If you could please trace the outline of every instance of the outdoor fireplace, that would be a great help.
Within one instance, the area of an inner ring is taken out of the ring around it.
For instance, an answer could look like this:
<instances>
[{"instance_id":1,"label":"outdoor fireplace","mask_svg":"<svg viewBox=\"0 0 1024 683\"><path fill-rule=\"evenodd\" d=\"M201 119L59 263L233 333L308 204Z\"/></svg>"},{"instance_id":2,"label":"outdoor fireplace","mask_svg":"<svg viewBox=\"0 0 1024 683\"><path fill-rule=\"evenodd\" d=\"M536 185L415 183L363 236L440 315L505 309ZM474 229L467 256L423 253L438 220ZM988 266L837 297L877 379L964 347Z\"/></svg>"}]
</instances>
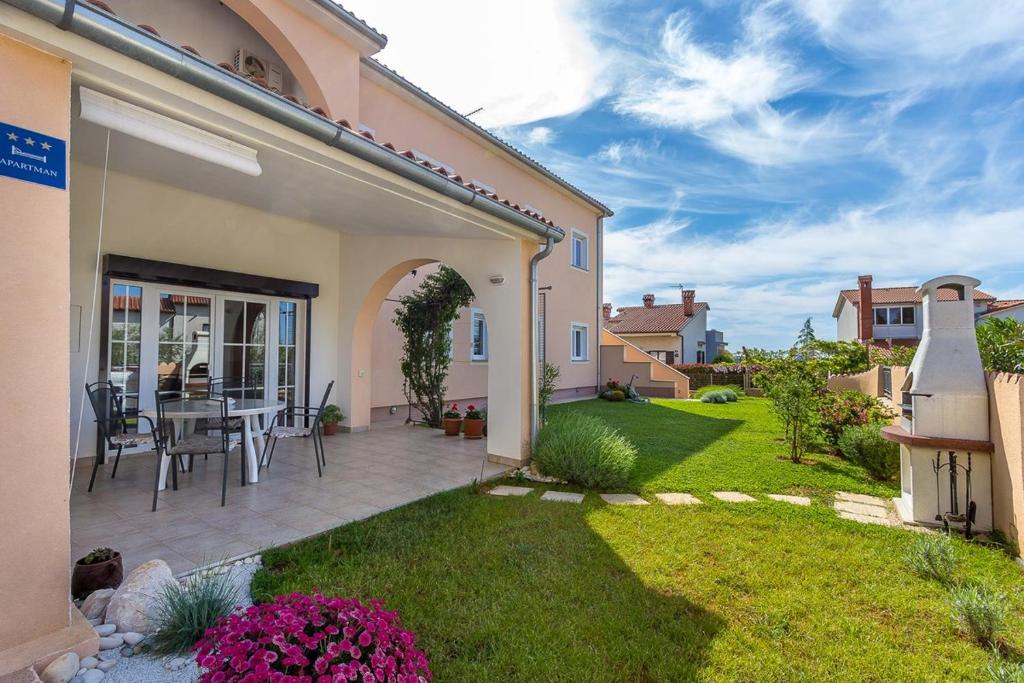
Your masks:
<instances>
[{"instance_id":1,"label":"outdoor fireplace","mask_svg":"<svg viewBox=\"0 0 1024 683\"><path fill-rule=\"evenodd\" d=\"M973 295L978 280L964 276L942 276L924 283L918 290L923 300L923 336L902 388L901 424L883 428L883 437L900 443L901 475L901 496L893 500L904 522L930 526L947 526L962 529L969 535L971 530L988 531L992 529L991 462L992 444L989 439L989 407L987 387L976 340ZM954 296L948 294L940 300L939 291L953 292Z\"/></svg>"}]
</instances>

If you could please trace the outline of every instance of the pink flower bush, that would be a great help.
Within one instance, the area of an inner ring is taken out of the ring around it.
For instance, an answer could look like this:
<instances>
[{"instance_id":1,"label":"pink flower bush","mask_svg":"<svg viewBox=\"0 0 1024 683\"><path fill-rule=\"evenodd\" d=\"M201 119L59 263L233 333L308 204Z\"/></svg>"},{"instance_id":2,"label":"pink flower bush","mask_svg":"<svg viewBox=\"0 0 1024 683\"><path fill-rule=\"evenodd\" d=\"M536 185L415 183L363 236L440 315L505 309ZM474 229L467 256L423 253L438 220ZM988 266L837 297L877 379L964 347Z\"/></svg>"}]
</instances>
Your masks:
<instances>
[{"instance_id":1,"label":"pink flower bush","mask_svg":"<svg viewBox=\"0 0 1024 683\"><path fill-rule=\"evenodd\" d=\"M222 619L208 631L195 647L198 665L204 670L199 683L262 683L336 683L346 681L365 683L421 683L432 678L425 654L416 648L414 633L400 627L397 613L383 610L377 600L367 606L355 599L293 593L276 597L272 603L256 605Z\"/></svg>"}]
</instances>

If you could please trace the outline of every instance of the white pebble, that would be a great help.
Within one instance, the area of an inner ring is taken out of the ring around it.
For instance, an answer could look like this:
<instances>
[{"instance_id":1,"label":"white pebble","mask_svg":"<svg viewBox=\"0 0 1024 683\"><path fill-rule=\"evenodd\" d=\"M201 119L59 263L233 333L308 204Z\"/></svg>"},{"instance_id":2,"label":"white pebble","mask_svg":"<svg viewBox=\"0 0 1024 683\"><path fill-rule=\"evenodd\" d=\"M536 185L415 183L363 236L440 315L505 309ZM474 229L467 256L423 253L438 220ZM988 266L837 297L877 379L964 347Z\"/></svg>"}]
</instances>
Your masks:
<instances>
[{"instance_id":1,"label":"white pebble","mask_svg":"<svg viewBox=\"0 0 1024 683\"><path fill-rule=\"evenodd\" d=\"M95 657L91 656L87 656L81 660L80 665L83 669L88 669L95 668L99 665L99 660Z\"/></svg>"},{"instance_id":2,"label":"white pebble","mask_svg":"<svg viewBox=\"0 0 1024 683\"><path fill-rule=\"evenodd\" d=\"M98 683L104 678L105 674L103 671L96 669L91 669L86 672L83 676L83 683Z\"/></svg>"},{"instance_id":3,"label":"white pebble","mask_svg":"<svg viewBox=\"0 0 1024 683\"><path fill-rule=\"evenodd\" d=\"M95 626L95 630L100 637L104 637L113 635L117 630L116 624L108 623L97 626Z\"/></svg>"},{"instance_id":4,"label":"white pebble","mask_svg":"<svg viewBox=\"0 0 1024 683\"><path fill-rule=\"evenodd\" d=\"M103 637L99 638L99 650L109 650L117 648L123 645L123 638L115 634L114 636Z\"/></svg>"},{"instance_id":5,"label":"white pebble","mask_svg":"<svg viewBox=\"0 0 1024 683\"><path fill-rule=\"evenodd\" d=\"M176 657L167 662L166 667L167 668L172 671L176 671L182 669L187 663L187 659L180 657Z\"/></svg>"},{"instance_id":6,"label":"white pebble","mask_svg":"<svg viewBox=\"0 0 1024 683\"><path fill-rule=\"evenodd\" d=\"M111 670L117 666L117 660L105 660L98 664L97 668L102 671L107 672Z\"/></svg>"},{"instance_id":7,"label":"white pebble","mask_svg":"<svg viewBox=\"0 0 1024 683\"><path fill-rule=\"evenodd\" d=\"M80 668L76 675L76 677L80 677L88 670L85 668Z\"/></svg>"}]
</instances>

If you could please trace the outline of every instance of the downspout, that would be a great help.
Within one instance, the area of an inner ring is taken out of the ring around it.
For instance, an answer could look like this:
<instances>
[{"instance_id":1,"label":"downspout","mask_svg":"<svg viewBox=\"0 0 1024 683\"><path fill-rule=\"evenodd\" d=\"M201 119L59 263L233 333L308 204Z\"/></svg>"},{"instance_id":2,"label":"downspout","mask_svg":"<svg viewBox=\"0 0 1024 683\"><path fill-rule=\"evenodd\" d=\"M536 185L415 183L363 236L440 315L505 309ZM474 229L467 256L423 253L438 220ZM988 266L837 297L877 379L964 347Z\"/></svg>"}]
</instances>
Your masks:
<instances>
[{"instance_id":1,"label":"downspout","mask_svg":"<svg viewBox=\"0 0 1024 683\"><path fill-rule=\"evenodd\" d=\"M601 342L604 328L603 303L603 231L604 215L597 219L597 240L596 244L597 268L597 323L595 327L597 331L596 340L596 382L595 387L598 393L601 393L603 373L601 365Z\"/></svg>"},{"instance_id":2,"label":"downspout","mask_svg":"<svg viewBox=\"0 0 1024 683\"><path fill-rule=\"evenodd\" d=\"M539 370L538 366L539 358L539 329L537 317L537 313L539 306L539 287L538 278L539 262L551 255L555 242L554 237L548 236L543 249L533 256L530 261L530 315L531 345L530 362L531 367L530 434L531 453L536 444L540 423L538 394L539 390Z\"/></svg>"}]
</instances>

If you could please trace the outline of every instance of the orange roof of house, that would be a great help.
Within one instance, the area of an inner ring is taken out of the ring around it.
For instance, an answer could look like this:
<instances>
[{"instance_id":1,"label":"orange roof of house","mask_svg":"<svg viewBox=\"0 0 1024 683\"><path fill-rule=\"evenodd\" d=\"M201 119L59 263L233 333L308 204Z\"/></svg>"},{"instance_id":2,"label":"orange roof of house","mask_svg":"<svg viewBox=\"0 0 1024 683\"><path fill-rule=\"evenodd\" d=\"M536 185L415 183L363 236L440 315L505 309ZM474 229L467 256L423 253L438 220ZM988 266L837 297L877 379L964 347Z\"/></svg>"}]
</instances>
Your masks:
<instances>
[{"instance_id":1,"label":"orange roof of house","mask_svg":"<svg viewBox=\"0 0 1024 683\"><path fill-rule=\"evenodd\" d=\"M991 313L1019 306L1024 304L1024 299L1009 299L1005 300L995 301L989 304L986 313Z\"/></svg>"},{"instance_id":2,"label":"orange roof of house","mask_svg":"<svg viewBox=\"0 0 1024 683\"><path fill-rule=\"evenodd\" d=\"M645 306L625 307L616 309L619 314L607 321L608 329L616 334L631 333L676 333L683 329L698 313L709 310L709 305L705 302L694 302L694 316L685 316L683 304L671 304L655 305L649 308Z\"/></svg>"},{"instance_id":3,"label":"orange roof of house","mask_svg":"<svg viewBox=\"0 0 1024 683\"><path fill-rule=\"evenodd\" d=\"M922 303L922 297L917 292L917 287L894 287L872 288L872 304L905 304ZM859 304L860 298L860 293L858 289L841 290L840 296L855 305ZM939 301L951 301L956 299L957 295L953 290L945 289L939 289ZM974 301L995 301L995 297L980 290L974 290Z\"/></svg>"}]
</instances>

